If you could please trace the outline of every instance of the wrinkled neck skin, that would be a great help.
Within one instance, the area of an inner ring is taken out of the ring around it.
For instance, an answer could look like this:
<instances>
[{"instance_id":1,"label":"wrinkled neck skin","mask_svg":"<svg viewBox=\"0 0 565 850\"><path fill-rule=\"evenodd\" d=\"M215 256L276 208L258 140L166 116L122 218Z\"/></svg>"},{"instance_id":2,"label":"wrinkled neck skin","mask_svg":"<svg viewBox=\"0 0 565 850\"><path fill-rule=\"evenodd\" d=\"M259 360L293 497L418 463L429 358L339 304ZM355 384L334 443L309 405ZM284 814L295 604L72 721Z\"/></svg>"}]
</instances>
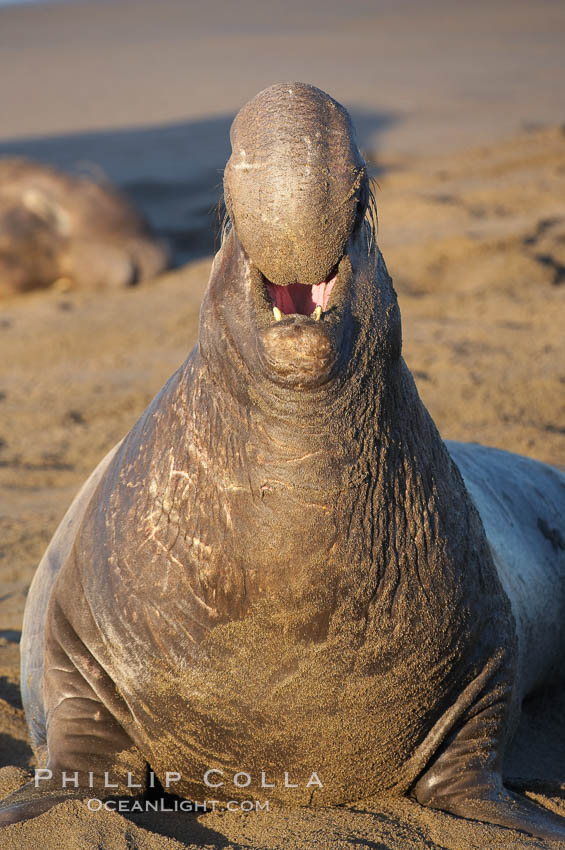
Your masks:
<instances>
[{"instance_id":1,"label":"wrinkled neck skin","mask_svg":"<svg viewBox=\"0 0 565 850\"><path fill-rule=\"evenodd\" d=\"M331 563L346 560L354 565L353 593L364 607L377 593L391 611L400 587L405 586L438 612L448 600L452 613L466 601L461 589L466 580L480 582L494 573L478 517L467 496L462 480L416 391L413 379L401 356L401 324L396 295L380 252L371 257L364 225L351 235L339 267L333 307L323 317L324 334L318 347L307 334L314 353L284 346L294 344L296 321L274 323L261 301L260 273L245 254L232 228L217 256L201 314L199 351L201 396L207 410L214 409L217 422L229 423L229 433L209 447L217 464L219 452L229 467L224 476L233 482L231 515L244 512L244 520L234 529L232 550L243 562L271 574L267 584L276 585L288 562L303 562L309 588L323 579L334 587L353 578L333 576ZM252 492L244 508L238 490ZM219 446L225 438L231 447L225 456ZM254 598L249 582L246 589L248 603Z\"/></svg>"},{"instance_id":2,"label":"wrinkled neck skin","mask_svg":"<svg viewBox=\"0 0 565 850\"><path fill-rule=\"evenodd\" d=\"M277 461L290 465L287 474L281 473L286 485L336 487L354 483L367 459L361 439L363 432L375 433L388 389L395 384L394 372L404 369L400 356L401 346L400 315L393 286L381 255L370 256L364 226L352 234L339 269L335 306L330 306L316 329L299 318L294 327L309 327L305 342L295 339L292 326L276 325L265 306L261 274L245 253L232 228L216 258L201 314L198 350L207 376L217 389L216 397L251 428L245 439L263 443L266 464ZM292 460L302 457L303 461L293 474ZM327 466L327 477L322 483L319 469ZM319 340L313 333L320 329Z\"/></svg>"}]
</instances>

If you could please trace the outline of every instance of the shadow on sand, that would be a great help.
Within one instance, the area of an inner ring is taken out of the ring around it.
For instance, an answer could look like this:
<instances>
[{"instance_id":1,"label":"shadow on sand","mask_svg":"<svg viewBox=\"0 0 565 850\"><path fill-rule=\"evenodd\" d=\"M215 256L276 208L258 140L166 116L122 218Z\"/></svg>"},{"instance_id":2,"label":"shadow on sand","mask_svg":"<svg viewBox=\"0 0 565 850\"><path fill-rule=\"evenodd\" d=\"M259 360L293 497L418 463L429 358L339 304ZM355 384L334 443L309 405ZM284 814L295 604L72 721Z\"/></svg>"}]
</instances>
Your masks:
<instances>
[{"instance_id":1,"label":"shadow on sand","mask_svg":"<svg viewBox=\"0 0 565 850\"><path fill-rule=\"evenodd\" d=\"M168 241L172 251L174 265L180 265L189 260L209 255L217 248L220 229L223 168L230 154L229 129L233 118L231 114L207 119L152 127L102 131L0 142L0 156L24 156L75 174L83 174L116 184L135 205L143 211L157 233ZM378 151L378 135L398 120L393 114L352 110L351 115L357 131L358 142L362 150Z\"/></svg>"}]
</instances>

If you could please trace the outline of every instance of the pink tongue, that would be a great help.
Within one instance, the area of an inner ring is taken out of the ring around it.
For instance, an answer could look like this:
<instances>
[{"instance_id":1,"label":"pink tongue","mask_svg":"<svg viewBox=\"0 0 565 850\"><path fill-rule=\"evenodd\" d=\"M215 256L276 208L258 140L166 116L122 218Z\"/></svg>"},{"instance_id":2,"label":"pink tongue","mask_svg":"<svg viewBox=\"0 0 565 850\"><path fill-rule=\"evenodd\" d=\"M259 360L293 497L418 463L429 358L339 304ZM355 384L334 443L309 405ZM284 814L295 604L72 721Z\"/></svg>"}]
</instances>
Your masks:
<instances>
[{"instance_id":1,"label":"pink tongue","mask_svg":"<svg viewBox=\"0 0 565 850\"><path fill-rule=\"evenodd\" d=\"M297 283L282 286L267 282L267 289L274 305L278 307L283 314L297 314L310 315L320 305L325 312L335 281L335 277L315 285L308 285Z\"/></svg>"}]
</instances>

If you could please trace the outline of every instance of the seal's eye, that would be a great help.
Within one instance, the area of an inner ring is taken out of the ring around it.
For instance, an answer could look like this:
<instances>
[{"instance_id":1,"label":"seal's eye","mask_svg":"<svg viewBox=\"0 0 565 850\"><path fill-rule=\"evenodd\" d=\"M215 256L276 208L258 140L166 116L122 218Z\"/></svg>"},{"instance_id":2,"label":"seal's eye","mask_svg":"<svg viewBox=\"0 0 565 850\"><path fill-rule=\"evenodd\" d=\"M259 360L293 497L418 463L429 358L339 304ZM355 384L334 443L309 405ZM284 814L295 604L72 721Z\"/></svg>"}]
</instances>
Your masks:
<instances>
[{"instance_id":1,"label":"seal's eye","mask_svg":"<svg viewBox=\"0 0 565 850\"><path fill-rule=\"evenodd\" d=\"M356 209L354 229L357 230L363 222L366 213L370 195L369 185L366 179L365 179L360 187L359 198Z\"/></svg>"}]
</instances>

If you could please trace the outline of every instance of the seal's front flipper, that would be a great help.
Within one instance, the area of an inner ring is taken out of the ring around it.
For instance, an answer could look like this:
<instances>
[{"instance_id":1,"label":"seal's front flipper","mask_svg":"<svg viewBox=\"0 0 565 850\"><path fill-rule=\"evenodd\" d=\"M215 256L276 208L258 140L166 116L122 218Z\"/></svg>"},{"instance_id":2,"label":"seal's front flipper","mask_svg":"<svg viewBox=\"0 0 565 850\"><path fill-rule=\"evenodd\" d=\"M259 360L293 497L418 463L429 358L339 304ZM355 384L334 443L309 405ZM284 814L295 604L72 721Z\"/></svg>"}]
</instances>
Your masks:
<instances>
[{"instance_id":1,"label":"seal's front flipper","mask_svg":"<svg viewBox=\"0 0 565 850\"><path fill-rule=\"evenodd\" d=\"M74 793L70 790L66 791L56 788L50 791L44 789L38 790L33 781L22 786L0 802L0 828L36 817L48 810L59 803L82 795Z\"/></svg>"},{"instance_id":2,"label":"seal's front flipper","mask_svg":"<svg viewBox=\"0 0 565 850\"><path fill-rule=\"evenodd\" d=\"M461 817L520 830L542 839L554 841L565 841L565 819L527 798L506 789L502 783L497 742L497 706L492 706L473 717L463 726L428 770L423 774L414 787L415 796L419 803Z\"/></svg>"},{"instance_id":3,"label":"seal's front flipper","mask_svg":"<svg viewBox=\"0 0 565 850\"><path fill-rule=\"evenodd\" d=\"M481 778L470 774L458 784L462 786L453 794L431 795L427 802L422 787L417 787L416 794L418 801L428 806L468 819L477 820L522 831L544 840L565 841L565 819L557 815L525 797L509 791L502 785L502 781L498 777L498 789L493 788L493 783L489 780L482 789L479 785ZM462 797L463 784L467 785L467 795Z\"/></svg>"},{"instance_id":4,"label":"seal's front flipper","mask_svg":"<svg viewBox=\"0 0 565 850\"><path fill-rule=\"evenodd\" d=\"M123 727L129 722L128 708L111 679L76 632L57 599L53 598L46 625L43 689L45 699L46 735L48 758L47 766L37 771L35 780L21 787L0 803L0 827L36 817L60 802L72 799L131 797L144 791L147 763ZM72 612L81 617L84 630L89 624L89 611L75 604Z\"/></svg>"}]
</instances>

